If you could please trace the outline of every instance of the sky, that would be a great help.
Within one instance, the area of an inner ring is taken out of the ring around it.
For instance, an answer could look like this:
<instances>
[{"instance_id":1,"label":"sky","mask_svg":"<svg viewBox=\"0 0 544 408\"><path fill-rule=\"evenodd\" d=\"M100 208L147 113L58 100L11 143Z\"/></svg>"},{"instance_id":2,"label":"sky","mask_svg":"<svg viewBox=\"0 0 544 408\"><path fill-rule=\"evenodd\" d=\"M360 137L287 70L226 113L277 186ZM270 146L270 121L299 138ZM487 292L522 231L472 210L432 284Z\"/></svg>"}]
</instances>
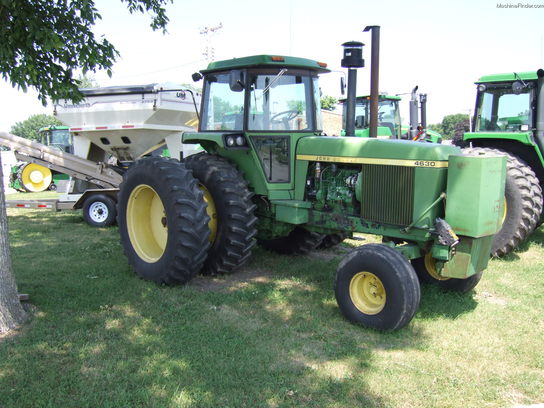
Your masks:
<instances>
[{"instance_id":1,"label":"sky","mask_svg":"<svg viewBox=\"0 0 544 408\"><path fill-rule=\"evenodd\" d=\"M439 123L445 115L472 112L475 98L475 81L482 75L494 73L533 71L544 66L544 0L512 1L498 0L371 0L237 0L175 1L166 7L170 20L167 34L151 31L149 15L130 14L120 0L96 0L95 5L103 17L94 28L95 35L103 35L116 46L121 55L114 66L111 79L103 72L91 74L100 86L146 84L159 82L192 83L191 74L206 67L207 61L203 54L207 44L205 35L200 34L207 27L223 26L208 37L216 60L260 54L292 55L326 62L331 70L341 71L342 42L359 41L366 44L362 52L367 66L358 72L358 95L368 94L370 86L370 34L362 32L366 25L379 25L381 29L380 66L380 92L391 94L408 93L417 84L420 91L428 94L427 114L429 123ZM43 108L34 91L23 92L0 80L0 131L9 131L16 122L25 120L32 114L53 112L52 104ZM322 94L340 97L340 72L332 72L321 77ZM404 97L402 116L407 119L408 96Z\"/></svg>"}]
</instances>

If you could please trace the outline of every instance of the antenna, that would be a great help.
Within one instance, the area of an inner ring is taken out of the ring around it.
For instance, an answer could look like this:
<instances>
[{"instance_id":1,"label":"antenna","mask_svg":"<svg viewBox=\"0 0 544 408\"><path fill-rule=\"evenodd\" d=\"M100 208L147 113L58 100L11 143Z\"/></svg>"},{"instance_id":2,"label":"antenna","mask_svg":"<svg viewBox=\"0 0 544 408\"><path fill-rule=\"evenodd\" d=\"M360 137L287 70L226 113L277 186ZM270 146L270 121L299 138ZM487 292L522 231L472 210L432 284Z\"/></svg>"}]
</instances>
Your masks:
<instances>
[{"instance_id":1,"label":"antenna","mask_svg":"<svg viewBox=\"0 0 544 408\"><path fill-rule=\"evenodd\" d=\"M218 25L210 27L205 27L200 30L200 35L202 35L205 41L204 48L202 54L205 58L207 62L212 62L215 58L215 50L213 45L212 40L215 35L223 26L221 22Z\"/></svg>"}]
</instances>

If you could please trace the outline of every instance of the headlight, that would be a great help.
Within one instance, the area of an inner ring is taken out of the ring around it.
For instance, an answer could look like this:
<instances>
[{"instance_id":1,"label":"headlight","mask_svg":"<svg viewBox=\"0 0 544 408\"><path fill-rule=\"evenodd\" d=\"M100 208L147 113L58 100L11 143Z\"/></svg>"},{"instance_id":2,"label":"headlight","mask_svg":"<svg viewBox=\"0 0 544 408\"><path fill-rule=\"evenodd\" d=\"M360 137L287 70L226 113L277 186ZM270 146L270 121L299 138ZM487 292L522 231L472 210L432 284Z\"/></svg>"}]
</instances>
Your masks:
<instances>
[{"instance_id":1,"label":"headlight","mask_svg":"<svg viewBox=\"0 0 544 408\"><path fill-rule=\"evenodd\" d=\"M477 88L479 92L484 92L487 88L485 84L479 84Z\"/></svg>"},{"instance_id":2,"label":"headlight","mask_svg":"<svg viewBox=\"0 0 544 408\"><path fill-rule=\"evenodd\" d=\"M236 145L239 146L244 146L245 144L245 140L243 136L237 136L236 139Z\"/></svg>"},{"instance_id":3,"label":"headlight","mask_svg":"<svg viewBox=\"0 0 544 408\"><path fill-rule=\"evenodd\" d=\"M227 136L226 141L227 146L231 147L235 146L235 138L232 136Z\"/></svg>"}]
</instances>

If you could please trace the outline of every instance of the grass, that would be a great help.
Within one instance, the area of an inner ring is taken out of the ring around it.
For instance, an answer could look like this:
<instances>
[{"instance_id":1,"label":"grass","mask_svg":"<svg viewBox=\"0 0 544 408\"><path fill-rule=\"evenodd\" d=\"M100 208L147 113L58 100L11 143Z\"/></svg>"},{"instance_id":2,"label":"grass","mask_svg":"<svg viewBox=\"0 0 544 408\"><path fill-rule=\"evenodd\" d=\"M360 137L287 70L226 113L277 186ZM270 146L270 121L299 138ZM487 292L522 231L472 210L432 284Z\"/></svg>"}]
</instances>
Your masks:
<instances>
[{"instance_id":1,"label":"grass","mask_svg":"<svg viewBox=\"0 0 544 408\"><path fill-rule=\"evenodd\" d=\"M541 346L544 323L543 231L537 231L523 248L502 260L493 260L475 292L465 295L443 292L432 286L424 286L419 311L410 326L396 333L382 333L348 324L339 313L332 290L334 272L340 260L357 241L348 241L335 249L300 257L279 256L257 248L250 263L238 273L227 277L197 277L188 287L162 287L136 278L123 256L116 228L94 229L83 222L79 212L55 212L9 210L13 265L21 292L30 294L34 317L17 335L0 340L0 408L17 407L385 407L501 407L544 402L544 353Z\"/></svg>"},{"instance_id":2,"label":"grass","mask_svg":"<svg viewBox=\"0 0 544 408\"><path fill-rule=\"evenodd\" d=\"M43 192L31 193L27 192L23 193L24 192L18 192L6 194L6 200L31 200L50 199L54 199L59 198L60 194L56 192L50 191L45 191Z\"/></svg>"}]
</instances>

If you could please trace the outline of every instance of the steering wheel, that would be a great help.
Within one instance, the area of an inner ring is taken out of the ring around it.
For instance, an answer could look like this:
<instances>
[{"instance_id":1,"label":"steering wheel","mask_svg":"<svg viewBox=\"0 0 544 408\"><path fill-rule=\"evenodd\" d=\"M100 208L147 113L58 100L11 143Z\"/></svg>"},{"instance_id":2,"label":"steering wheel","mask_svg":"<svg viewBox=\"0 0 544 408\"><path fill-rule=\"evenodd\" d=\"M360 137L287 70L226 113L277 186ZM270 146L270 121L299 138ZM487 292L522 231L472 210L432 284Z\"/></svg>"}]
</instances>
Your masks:
<instances>
[{"instance_id":1,"label":"steering wheel","mask_svg":"<svg viewBox=\"0 0 544 408\"><path fill-rule=\"evenodd\" d=\"M270 118L271 123L278 124L278 123L282 123L284 124L286 129L289 130L289 124L288 122L298 116L299 112L300 111L293 109L295 110L289 110L277 113Z\"/></svg>"}]
</instances>

